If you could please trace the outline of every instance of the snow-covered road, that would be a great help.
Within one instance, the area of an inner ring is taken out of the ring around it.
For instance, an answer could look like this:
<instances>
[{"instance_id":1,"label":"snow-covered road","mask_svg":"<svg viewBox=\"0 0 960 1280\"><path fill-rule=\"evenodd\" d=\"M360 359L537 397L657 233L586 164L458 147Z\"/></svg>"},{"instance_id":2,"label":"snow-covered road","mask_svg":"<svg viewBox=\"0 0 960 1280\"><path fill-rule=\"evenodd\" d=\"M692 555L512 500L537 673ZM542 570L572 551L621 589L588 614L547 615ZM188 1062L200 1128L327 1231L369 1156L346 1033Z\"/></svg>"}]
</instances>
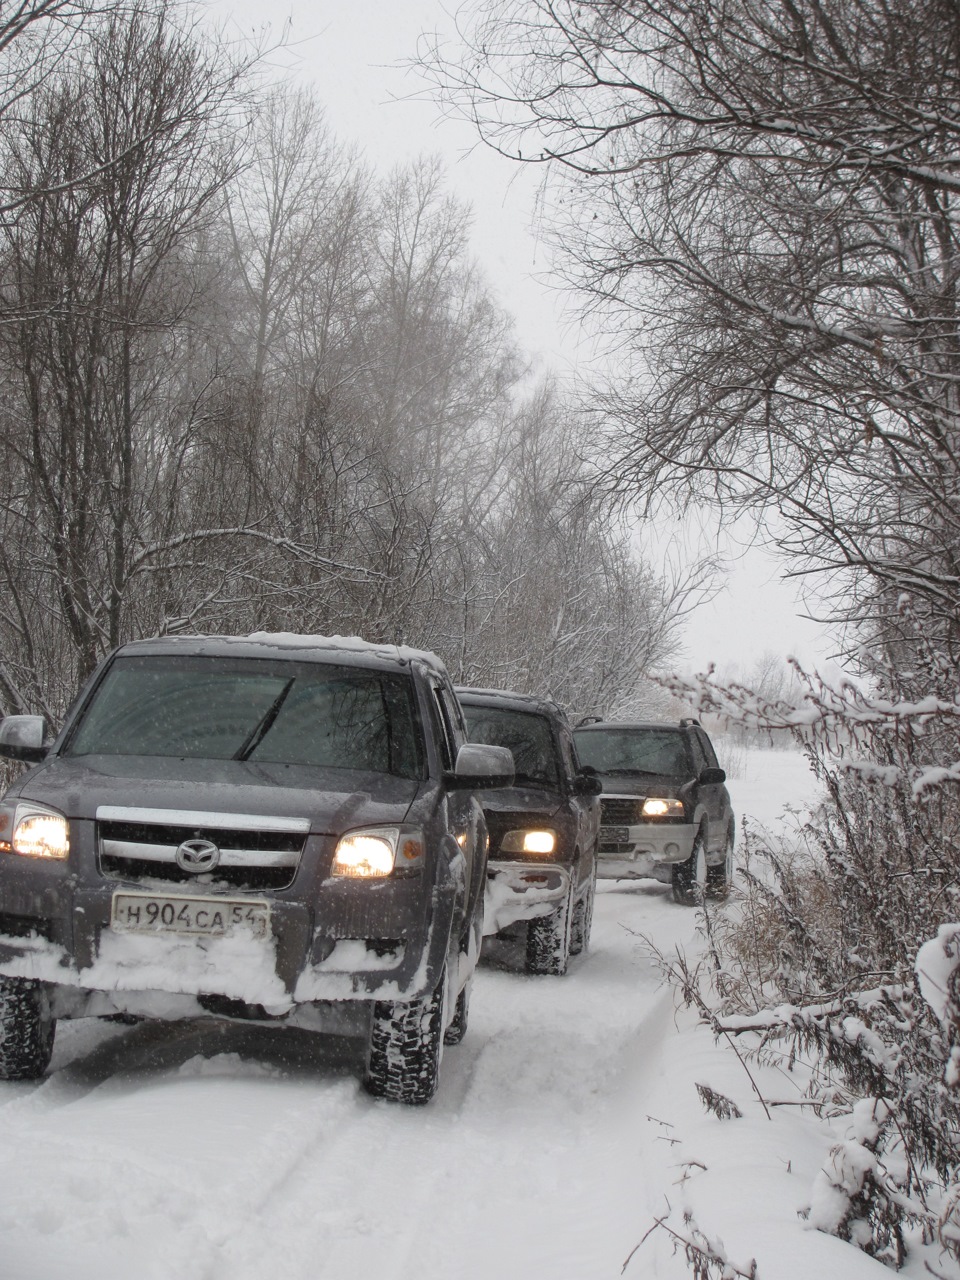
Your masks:
<instances>
[{"instance_id":1,"label":"snow-covered road","mask_svg":"<svg viewBox=\"0 0 960 1280\"><path fill-rule=\"evenodd\" d=\"M619 1275L624 1260L663 1207L665 1187L677 1179L675 1115L665 1113L679 1032L673 1001L639 935L647 936L663 951L698 948L696 912L674 905L666 886L642 882L624 886L604 885L598 897L592 949L561 979L525 976L516 944L493 942L476 977L466 1040L445 1053L440 1091L430 1107L409 1109L371 1100L359 1090L359 1045L320 1040L305 1033L210 1023L122 1026L87 1021L60 1027L51 1074L39 1085L0 1084L0 1280L350 1280L359 1276L388 1280L583 1280ZM764 818L811 786L801 761L774 753L752 779L730 783L738 813L753 812ZM688 1274L662 1243L635 1274L677 1277Z\"/></svg>"}]
</instances>

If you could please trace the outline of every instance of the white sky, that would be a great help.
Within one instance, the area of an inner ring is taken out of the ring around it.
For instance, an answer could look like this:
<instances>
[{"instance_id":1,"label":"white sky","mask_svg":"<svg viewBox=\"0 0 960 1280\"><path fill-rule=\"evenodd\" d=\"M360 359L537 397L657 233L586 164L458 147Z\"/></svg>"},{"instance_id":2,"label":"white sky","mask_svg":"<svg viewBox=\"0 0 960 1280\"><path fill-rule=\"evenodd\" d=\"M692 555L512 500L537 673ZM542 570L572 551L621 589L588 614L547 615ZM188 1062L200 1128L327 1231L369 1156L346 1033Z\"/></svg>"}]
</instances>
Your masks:
<instances>
[{"instance_id":1,"label":"white sky","mask_svg":"<svg viewBox=\"0 0 960 1280\"><path fill-rule=\"evenodd\" d=\"M228 28L250 35L268 28L276 39L290 20L286 47L272 59L315 88L338 138L356 145L379 171L422 155L439 154L445 162L450 189L474 209L473 251L501 303L514 315L518 340L536 365L563 373L588 362L589 347L572 315L564 315L564 297L547 279L549 261L537 233L535 199L541 172L503 159L481 145L467 122L443 119L421 80L401 63L415 55L421 32L452 33L456 0L213 0L213 13L223 13ZM822 665L835 648L820 626L801 617L794 587L777 579L781 570L771 555L755 548L732 559L726 587L713 601L700 607L687 625L684 662L700 671L712 660L721 668L734 663L745 665L766 651L794 655L807 665ZM721 536L720 545L736 556L734 545Z\"/></svg>"}]
</instances>

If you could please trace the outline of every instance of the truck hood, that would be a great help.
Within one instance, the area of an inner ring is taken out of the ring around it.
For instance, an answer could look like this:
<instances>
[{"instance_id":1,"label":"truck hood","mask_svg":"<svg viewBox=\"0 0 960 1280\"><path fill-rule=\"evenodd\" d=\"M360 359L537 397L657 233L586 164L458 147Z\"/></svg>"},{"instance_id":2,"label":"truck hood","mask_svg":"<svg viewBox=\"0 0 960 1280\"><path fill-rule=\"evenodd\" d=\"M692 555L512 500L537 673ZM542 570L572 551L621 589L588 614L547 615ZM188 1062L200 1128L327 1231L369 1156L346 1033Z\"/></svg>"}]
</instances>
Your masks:
<instances>
[{"instance_id":1,"label":"truck hood","mask_svg":"<svg viewBox=\"0 0 960 1280\"><path fill-rule=\"evenodd\" d=\"M551 816L561 807L562 801L556 792L521 784L513 787L484 790L478 794L484 810L493 813L535 813L546 817Z\"/></svg>"},{"instance_id":2,"label":"truck hood","mask_svg":"<svg viewBox=\"0 0 960 1280\"><path fill-rule=\"evenodd\" d=\"M74 819L94 819L98 808L103 805L308 819L313 834L337 834L354 826L395 824L404 820L422 783L410 779L351 770L225 760L221 761L155 757L96 756L52 758L31 771L7 795L47 804Z\"/></svg>"}]
</instances>

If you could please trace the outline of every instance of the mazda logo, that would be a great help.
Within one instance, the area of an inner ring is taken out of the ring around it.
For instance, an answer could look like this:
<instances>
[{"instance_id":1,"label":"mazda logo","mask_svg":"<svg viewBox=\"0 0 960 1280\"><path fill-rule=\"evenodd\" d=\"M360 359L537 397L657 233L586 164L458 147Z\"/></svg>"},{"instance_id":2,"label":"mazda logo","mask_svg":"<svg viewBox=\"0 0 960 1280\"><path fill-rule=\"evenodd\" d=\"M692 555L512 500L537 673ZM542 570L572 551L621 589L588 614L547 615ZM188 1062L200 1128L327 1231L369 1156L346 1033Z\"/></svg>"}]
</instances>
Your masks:
<instances>
[{"instance_id":1,"label":"mazda logo","mask_svg":"<svg viewBox=\"0 0 960 1280\"><path fill-rule=\"evenodd\" d=\"M199 874L213 870L218 865L220 857L220 851L217 845L201 836L185 840L176 850L175 858L177 864L183 871L195 874Z\"/></svg>"}]
</instances>

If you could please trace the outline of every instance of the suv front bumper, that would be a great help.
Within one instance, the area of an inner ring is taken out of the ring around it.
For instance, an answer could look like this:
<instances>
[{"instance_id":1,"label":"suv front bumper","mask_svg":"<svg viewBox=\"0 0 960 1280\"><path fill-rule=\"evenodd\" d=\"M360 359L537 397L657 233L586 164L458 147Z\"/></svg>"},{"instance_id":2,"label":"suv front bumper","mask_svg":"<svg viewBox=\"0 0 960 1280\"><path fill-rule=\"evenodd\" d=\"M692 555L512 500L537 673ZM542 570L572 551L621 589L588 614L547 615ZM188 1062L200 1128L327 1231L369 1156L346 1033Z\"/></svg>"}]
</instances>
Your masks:
<instances>
[{"instance_id":1,"label":"suv front bumper","mask_svg":"<svg viewBox=\"0 0 960 1280\"><path fill-rule=\"evenodd\" d=\"M626 826L604 826L600 827L597 865L599 878L654 878L666 882L670 882L672 866L687 860L691 855L698 829L694 824L651 822Z\"/></svg>"},{"instance_id":2,"label":"suv front bumper","mask_svg":"<svg viewBox=\"0 0 960 1280\"><path fill-rule=\"evenodd\" d=\"M484 905L484 934L490 936L507 928L512 924L550 914L569 894L571 879L570 869L562 865L539 862L498 861L488 863L486 891Z\"/></svg>"}]
</instances>

